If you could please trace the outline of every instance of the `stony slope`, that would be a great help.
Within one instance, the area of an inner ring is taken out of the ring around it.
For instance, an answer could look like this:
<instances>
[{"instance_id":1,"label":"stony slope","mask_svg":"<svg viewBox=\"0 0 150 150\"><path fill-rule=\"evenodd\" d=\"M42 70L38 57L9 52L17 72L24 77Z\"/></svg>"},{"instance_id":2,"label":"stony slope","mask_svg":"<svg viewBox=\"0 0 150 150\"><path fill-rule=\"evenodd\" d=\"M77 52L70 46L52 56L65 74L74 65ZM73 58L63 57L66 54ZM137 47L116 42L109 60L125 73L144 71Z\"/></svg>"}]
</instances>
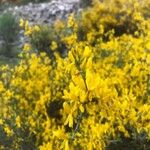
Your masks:
<instances>
[{"instance_id":1,"label":"stony slope","mask_svg":"<svg viewBox=\"0 0 150 150\"><path fill-rule=\"evenodd\" d=\"M30 3L26 5L22 6L19 6L11 7L4 11L10 11L14 14L25 19L29 20L30 23L34 23L41 24L45 23L48 24L54 21L59 18L61 18L63 19L67 17L69 13L76 12L80 10L79 7L79 0L52 0L51 2L36 4Z\"/></svg>"}]
</instances>

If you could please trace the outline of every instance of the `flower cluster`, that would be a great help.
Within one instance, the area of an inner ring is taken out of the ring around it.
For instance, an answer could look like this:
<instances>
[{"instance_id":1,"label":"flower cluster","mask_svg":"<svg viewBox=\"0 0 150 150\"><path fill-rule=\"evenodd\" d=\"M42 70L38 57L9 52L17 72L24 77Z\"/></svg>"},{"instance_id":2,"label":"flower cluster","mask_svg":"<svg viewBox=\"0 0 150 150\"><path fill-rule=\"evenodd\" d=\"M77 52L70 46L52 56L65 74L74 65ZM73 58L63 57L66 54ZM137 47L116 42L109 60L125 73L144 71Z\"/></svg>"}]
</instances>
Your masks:
<instances>
[{"instance_id":1,"label":"flower cluster","mask_svg":"<svg viewBox=\"0 0 150 150\"><path fill-rule=\"evenodd\" d=\"M71 14L65 26L63 22L57 22L54 29L56 33L61 30L59 38L63 41L67 50L67 57L62 57L57 49L60 44L54 39L49 48L53 50L53 58L49 57L43 52L40 53L32 52L32 44L25 44L21 59L19 64L13 68L6 66L2 67L0 71L0 105L2 109L0 111L0 130L11 142L11 148L22 149L25 143L35 149L46 150L60 149L69 150L79 149L92 150L103 150L114 140L122 140L126 139L135 140L142 134L146 142L150 140L150 45L150 21L148 9L149 1L138 1L132 0L127 2L124 0L113 0L108 3L107 0L103 2L94 1L92 7L83 11L80 19ZM25 34L30 35L41 30L38 26L31 27L21 19L20 25L25 27ZM0 136L0 148L4 149L8 146L3 143Z\"/></svg>"}]
</instances>

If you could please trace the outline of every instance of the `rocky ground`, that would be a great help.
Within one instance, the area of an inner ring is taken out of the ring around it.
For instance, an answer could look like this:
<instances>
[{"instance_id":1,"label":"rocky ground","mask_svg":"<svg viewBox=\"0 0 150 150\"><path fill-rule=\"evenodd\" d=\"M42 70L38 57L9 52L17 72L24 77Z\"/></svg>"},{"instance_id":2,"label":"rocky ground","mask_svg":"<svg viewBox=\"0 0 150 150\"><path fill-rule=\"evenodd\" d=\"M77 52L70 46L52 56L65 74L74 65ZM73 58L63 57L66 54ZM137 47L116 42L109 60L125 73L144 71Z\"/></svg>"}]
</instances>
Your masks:
<instances>
[{"instance_id":1,"label":"rocky ground","mask_svg":"<svg viewBox=\"0 0 150 150\"><path fill-rule=\"evenodd\" d=\"M11 7L5 10L4 12L9 11L13 12L16 16L26 19L32 24L32 23L41 24L49 24L56 20L57 19L62 18L60 19L65 19L70 13L80 11L79 5L79 1L81 0L52 0L51 2L43 3L36 4L30 3L26 5L20 6Z\"/></svg>"}]
</instances>

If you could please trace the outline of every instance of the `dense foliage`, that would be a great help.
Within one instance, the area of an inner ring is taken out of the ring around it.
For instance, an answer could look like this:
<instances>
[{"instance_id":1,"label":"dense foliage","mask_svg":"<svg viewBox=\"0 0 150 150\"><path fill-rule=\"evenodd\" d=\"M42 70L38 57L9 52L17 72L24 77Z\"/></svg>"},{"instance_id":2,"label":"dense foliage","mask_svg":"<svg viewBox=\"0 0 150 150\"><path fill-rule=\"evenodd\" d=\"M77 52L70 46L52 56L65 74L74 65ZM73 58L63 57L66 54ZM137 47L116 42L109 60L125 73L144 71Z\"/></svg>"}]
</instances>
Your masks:
<instances>
[{"instance_id":1,"label":"dense foliage","mask_svg":"<svg viewBox=\"0 0 150 150\"><path fill-rule=\"evenodd\" d=\"M105 0L104 2L98 1L94 1L92 7L83 11L80 16L70 15L67 22L58 21L53 25L52 38L49 44L49 53L47 45L41 49L36 45L41 39L41 33L45 27L39 26L29 26L28 21L20 20L20 26L24 28L26 36L31 39L31 43L26 43L20 56L21 59L20 64L11 69L9 66L3 66L0 70L0 143L1 149L30 149L51 150L55 149L74 150L78 150L82 149L89 150L95 150L107 149L110 144L117 141L126 141L128 147L129 142L138 142L139 148L144 149L150 141L150 17L149 8L150 4L149 0L140 1L132 0L127 1L123 0Z\"/></svg>"},{"instance_id":2,"label":"dense foliage","mask_svg":"<svg viewBox=\"0 0 150 150\"><path fill-rule=\"evenodd\" d=\"M16 51L16 47L15 46L17 40L18 42L19 36L19 27L17 18L9 12L5 13L4 12L1 16L0 14L0 38L3 43L3 45L4 46L0 47L0 53L8 57L12 57Z\"/></svg>"}]
</instances>

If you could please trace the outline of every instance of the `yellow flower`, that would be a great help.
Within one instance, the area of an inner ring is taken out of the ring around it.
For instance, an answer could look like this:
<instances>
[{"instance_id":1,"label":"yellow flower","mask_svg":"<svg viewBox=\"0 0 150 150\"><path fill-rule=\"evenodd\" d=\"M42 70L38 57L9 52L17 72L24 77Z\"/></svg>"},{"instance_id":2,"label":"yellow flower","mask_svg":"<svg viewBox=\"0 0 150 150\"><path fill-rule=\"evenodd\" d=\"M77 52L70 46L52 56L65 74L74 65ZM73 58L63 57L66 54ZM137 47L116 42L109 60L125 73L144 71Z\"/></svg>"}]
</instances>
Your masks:
<instances>
[{"instance_id":1,"label":"yellow flower","mask_svg":"<svg viewBox=\"0 0 150 150\"><path fill-rule=\"evenodd\" d=\"M147 41L146 47L149 51L150 49L150 40L148 43Z\"/></svg>"},{"instance_id":2,"label":"yellow flower","mask_svg":"<svg viewBox=\"0 0 150 150\"><path fill-rule=\"evenodd\" d=\"M20 25L20 27L24 27L24 23L25 23L23 19L20 19L19 27Z\"/></svg>"},{"instance_id":3,"label":"yellow flower","mask_svg":"<svg viewBox=\"0 0 150 150\"><path fill-rule=\"evenodd\" d=\"M71 109L68 103L66 102L63 103L64 112L68 114L71 112Z\"/></svg>"},{"instance_id":4,"label":"yellow flower","mask_svg":"<svg viewBox=\"0 0 150 150\"><path fill-rule=\"evenodd\" d=\"M67 26L70 28L73 27L74 23L74 15L72 13L68 18L68 22Z\"/></svg>"},{"instance_id":5,"label":"yellow flower","mask_svg":"<svg viewBox=\"0 0 150 150\"><path fill-rule=\"evenodd\" d=\"M28 52L30 49L31 51L31 45L26 43L25 45L24 43L23 51Z\"/></svg>"},{"instance_id":6,"label":"yellow flower","mask_svg":"<svg viewBox=\"0 0 150 150\"><path fill-rule=\"evenodd\" d=\"M25 30L25 33L23 33L27 36L29 36L33 33L33 29L31 27L27 27Z\"/></svg>"},{"instance_id":7,"label":"yellow flower","mask_svg":"<svg viewBox=\"0 0 150 150\"><path fill-rule=\"evenodd\" d=\"M73 118L72 114L69 114L64 124L64 125L68 125L66 124L70 125L68 126L72 128L73 126Z\"/></svg>"},{"instance_id":8,"label":"yellow flower","mask_svg":"<svg viewBox=\"0 0 150 150\"><path fill-rule=\"evenodd\" d=\"M83 113L84 112L84 108L82 104L79 106L80 111Z\"/></svg>"},{"instance_id":9,"label":"yellow flower","mask_svg":"<svg viewBox=\"0 0 150 150\"><path fill-rule=\"evenodd\" d=\"M86 71L86 81L87 87L89 91L94 90L96 87L97 89L98 84L99 86L100 78L98 73L94 73L94 72L88 69Z\"/></svg>"},{"instance_id":10,"label":"yellow flower","mask_svg":"<svg viewBox=\"0 0 150 150\"><path fill-rule=\"evenodd\" d=\"M101 25L99 27L99 33L102 34L104 33L104 27L105 26Z\"/></svg>"},{"instance_id":11,"label":"yellow flower","mask_svg":"<svg viewBox=\"0 0 150 150\"><path fill-rule=\"evenodd\" d=\"M0 80L0 92L4 91L4 87L2 82Z\"/></svg>"},{"instance_id":12,"label":"yellow flower","mask_svg":"<svg viewBox=\"0 0 150 150\"><path fill-rule=\"evenodd\" d=\"M68 140L63 141L65 142L65 149L63 150L70 150Z\"/></svg>"},{"instance_id":13,"label":"yellow flower","mask_svg":"<svg viewBox=\"0 0 150 150\"><path fill-rule=\"evenodd\" d=\"M54 41L53 40L50 47L52 51L53 49L53 51L57 49L57 47L58 47L56 42Z\"/></svg>"},{"instance_id":14,"label":"yellow flower","mask_svg":"<svg viewBox=\"0 0 150 150\"><path fill-rule=\"evenodd\" d=\"M45 143L41 146L38 148L41 150L53 150L53 143L52 142L49 142Z\"/></svg>"},{"instance_id":15,"label":"yellow flower","mask_svg":"<svg viewBox=\"0 0 150 150\"><path fill-rule=\"evenodd\" d=\"M80 100L81 104L82 103L86 102L87 98L87 92L83 90L80 90L79 94Z\"/></svg>"},{"instance_id":16,"label":"yellow flower","mask_svg":"<svg viewBox=\"0 0 150 150\"><path fill-rule=\"evenodd\" d=\"M0 125L3 125L3 121L4 120L0 119Z\"/></svg>"},{"instance_id":17,"label":"yellow flower","mask_svg":"<svg viewBox=\"0 0 150 150\"><path fill-rule=\"evenodd\" d=\"M9 137L13 135L13 132L7 125L4 129L5 133L6 131L7 136L9 136Z\"/></svg>"},{"instance_id":18,"label":"yellow flower","mask_svg":"<svg viewBox=\"0 0 150 150\"><path fill-rule=\"evenodd\" d=\"M16 119L16 125L19 129L21 127L21 123L20 116L17 116Z\"/></svg>"},{"instance_id":19,"label":"yellow flower","mask_svg":"<svg viewBox=\"0 0 150 150\"><path fill-rule=\"evenodd\" d=\"M34 27L34 31L37 32L41 31L40 30L40 27L36 25Z\"/></svg>"},{"instance_id":20,"label":"yellow flower","mask_svg":"<svg viewBox=\"0 0 150 150\"><path fill-rule=\"evenodd\" d=\"M83 53L83 57L86 58L90 56L91 54L91 48L90 50L89 46L86 46Z\"/></svg>"},{"instance_id":21,"label":"yellow flower","mask_svg":"<svg viewBox=\"0 0 150 150\"><path fill-rule=\"evenodd\" d=\"M62 139L66 138L66 135L64 129L58 129L55 131L53 131L53 135L56 137L60 139Z\"/></svg>"},{"instance_id":22,"label":"yellow flower","mask_svg":"<svg viewBox=\"0 0 150 150\"><path fill-rule=\"evenodd\" d=\"M29 26L29 22L27 21L25 21L25 30L28 30Z\"/></svg>"}]
</instances>

